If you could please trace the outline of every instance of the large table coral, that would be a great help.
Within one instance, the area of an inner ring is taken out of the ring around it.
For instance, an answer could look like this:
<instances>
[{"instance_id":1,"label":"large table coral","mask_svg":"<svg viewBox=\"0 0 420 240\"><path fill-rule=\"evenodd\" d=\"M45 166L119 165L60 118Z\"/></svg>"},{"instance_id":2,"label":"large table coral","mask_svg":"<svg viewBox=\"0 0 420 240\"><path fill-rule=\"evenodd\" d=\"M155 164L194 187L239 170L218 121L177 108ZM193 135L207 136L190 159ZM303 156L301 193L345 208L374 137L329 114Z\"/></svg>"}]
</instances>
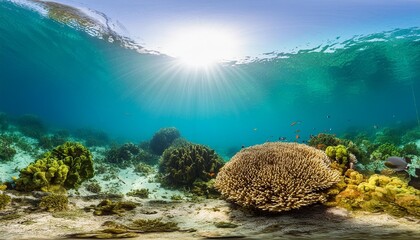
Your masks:
<instances>
[{"instance_id":1,"label":"large table coral","mask_svg":"<svg viewBox=\"0 0 420 240\"><path fill-rule=\"evenodd\" d=\"M328 188L340 180L340 175L339 171L330 168L330 160L323 151L308 146L303 144L276 142L253 146L242 150L233 157L220 171L216 179L216 186L224 197L244 207L248 207L266 211L277 212L292 210L318 202L322 202L326 200L322 190Z\"/></svg>"}]
</instances>

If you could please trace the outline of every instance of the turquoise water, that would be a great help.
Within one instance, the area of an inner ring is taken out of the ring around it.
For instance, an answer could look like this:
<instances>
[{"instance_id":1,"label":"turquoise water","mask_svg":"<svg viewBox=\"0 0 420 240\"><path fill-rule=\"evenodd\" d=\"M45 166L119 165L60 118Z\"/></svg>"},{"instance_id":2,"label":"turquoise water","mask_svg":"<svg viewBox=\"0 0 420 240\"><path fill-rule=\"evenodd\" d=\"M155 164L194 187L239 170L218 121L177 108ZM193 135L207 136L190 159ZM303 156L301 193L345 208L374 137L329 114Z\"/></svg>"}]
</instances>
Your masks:
<instances>
[{"instance_id":1,"label":"turquoise water","mask_svg":"<svg viewBox=\"0 0 420 240\"><path fill-rule=\"evenodd\" d=\"M232 147L237 148L285 137L290 141L307 141L311 134L326 132L340 135L353 129L359 129L374 133L376 127L397 126L402 124L417 125L416 105L420 107L420 29L416 27L374 32L370 35L358 36L345 40L339 38L313 49L302 49L292 53L281 53L268 59L241 64L221 64L208 71L188 69L179 65L176 60L164 55L144 54L122 47L118 41L112 43L90 35L86 32L56 21L37 12L5 1L0 1L0 111L13 116L28 114L37 115L52 128L76 129L88 127L103 130L112 137L124 141L139 141L149 139L161 127L176 126L183 136L191 141L208 145L221 152Z\"/></svg>"}]
</instances>

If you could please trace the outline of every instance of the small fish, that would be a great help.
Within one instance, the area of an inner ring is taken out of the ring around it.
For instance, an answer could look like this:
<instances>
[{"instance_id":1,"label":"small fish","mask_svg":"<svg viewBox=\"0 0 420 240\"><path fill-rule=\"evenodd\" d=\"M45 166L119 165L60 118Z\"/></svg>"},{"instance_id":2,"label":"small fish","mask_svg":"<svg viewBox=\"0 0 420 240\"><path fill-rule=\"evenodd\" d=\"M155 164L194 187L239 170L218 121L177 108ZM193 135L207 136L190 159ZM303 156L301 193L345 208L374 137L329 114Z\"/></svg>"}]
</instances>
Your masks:
<instances>
[{"instance_id":1,"label":"small fish","mask_svg":"<svg viewBox=\"0 0 420 240\"><path fill-rule=\"evenodd\" d=\"M385 161L384 165L389 168L393 169L395 171L403 171L408 169L408 164L406 159L399 157L392 156L394 157L390 157Z\"/></svg>"},{"instance_id":2,"label":"small fish","mask_svg":"<svg viewBox=\"0 0 420 240\"><path fill-rule=\"evenodd\" d=\"M211 177L214 177L215 175L215 173L213 172L211 172L207 174Z\"/></svg>"},{"instance_id":3,"label":"small fish","mask_svg":"<svg viewBox=\"0 0 420 240\"><path fill-rule=\"evenodd\" d=\"M331 116L329 115L325 116L329 119Z\"/></svg>"},{"instance_id":4,"label":"small fish","mask_svg":"<svg viewBox=\"0 0 420 240\"><path fill-rule=\"evenodd\" d=\"M302 130L297 129L295 132L298 133Z\"/></svg>"},{"instance_id":5,"label":"small fish","mask_svg":"<svg viewBox=\"0 0 420 240\"><path fill-rule=\"evenodd\" d=\"M287 138L285 137L279 137L279 140L282 141L286 141Z\"/></svg>"},{"instance_id":6,"label":"small fish","mask_svg":"<svg viewBox=\"0 0 420 240\"><path fill-rule=\"evenodd\" d=\"M296 140L300 138L300 135L298 133L295 138L296 138Z\"/></svg>"},{"instance_id":7,"label":"small fish","mask_svg":"<svg viewBox=\"0 0 420 240\"><path fill-rule=\"evenodd\" d=\"M374 130L375 129L378 129L378 126L377 125L373 125Z\"/></svg>"},{"instance_id":8,"label":"small fish","mask_svg":"<svg viewBox=\"0 0 420 240\"><path fill-rule=\"evenodd\" d=\"M241 147L242 149L246 147L244 146L243 144Z\"/></svg>"},{"instance_id":9,"label":"small fish","mask_svg":"<svg viewBox=\"0 0 420 240\"><path fill-rule=\"evenodd\" d=\"M300 123L300 121L295 121L291 123L290 126L293 126Z\"/></svg>"},{"instance_id":10,"label":"small fish","mask_svg":"<svg viewBox=\"0 0 420 240\"><path fill-rule=\"evenodd\" d=\"M258 129L259 128L254 128L253 131L257 131Z\"/></svg>"}]
</instances>

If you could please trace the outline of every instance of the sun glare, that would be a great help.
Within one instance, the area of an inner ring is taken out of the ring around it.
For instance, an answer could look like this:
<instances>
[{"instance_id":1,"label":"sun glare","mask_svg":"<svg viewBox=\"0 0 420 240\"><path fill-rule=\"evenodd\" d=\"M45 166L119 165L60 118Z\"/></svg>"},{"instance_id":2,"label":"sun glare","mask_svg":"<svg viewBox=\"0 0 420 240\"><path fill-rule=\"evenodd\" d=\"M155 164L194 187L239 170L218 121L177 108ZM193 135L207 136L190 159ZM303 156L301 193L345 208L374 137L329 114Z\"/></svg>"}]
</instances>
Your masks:
<instances>
[{"instance_id":1,"label":"sun glare","mask_svg":"<svg viewBox=\"0 0 420 240\"><path fill-rule=\"evenodd\" d=\"M208 67L218 62L230 60L233 60L238 53L238 49L239 41L233 35L233 34L225 30L210 28L192 28L178 31L170 38L166 48L166 53L180 60L181 63L191 67L204 68Z\"/></svg>"}]
</instances>

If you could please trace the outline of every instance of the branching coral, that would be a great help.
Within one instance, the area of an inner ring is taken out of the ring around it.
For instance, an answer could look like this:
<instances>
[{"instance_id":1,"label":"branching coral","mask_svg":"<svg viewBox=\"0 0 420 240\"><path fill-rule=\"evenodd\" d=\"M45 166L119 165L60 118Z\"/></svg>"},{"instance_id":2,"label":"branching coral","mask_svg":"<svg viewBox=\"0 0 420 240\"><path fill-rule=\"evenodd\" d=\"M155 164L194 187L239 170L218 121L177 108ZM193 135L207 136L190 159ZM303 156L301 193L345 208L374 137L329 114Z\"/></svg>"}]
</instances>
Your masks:
<instances>
[{"instance_id":1,"label":"branching coral","mask_svg":"<svg viewBox=\"0 0 420 240\"><path fill-rule=\"evenodd\" d=\"M207 181L215 177L219 170L223 165L223 161L215 152L215 151L205 146L196 144L190 144L176 148L170 148L165 151L162 156L159 168L159 170L162 175L162 183L169 186L176 187L191 187L195 181Z\"/></svg>"},{"instance_id":2,"label":"branching coral","mask_svg":"<svg viewBox=\"0 0 420 240\"><path fill-rule=\"evenodd\" d=\"M226 198L244 207L248 207L266 211L277 212L286 211L299 208L305 206L318 202L322 202L326 200L322 190L326 189L340 181L340 172L330 168L330 160L323 151L308 146L303 144L276 142L253 146L242 150L233 157L221 170L217 176L215 186L222 194Z\"/></svg>"},{"instance_id":3,"label":"branching coral","mask_svg":"<svg viewBox=\"0 0 420 240\"><path fill-rule=\"evenodd\" d=\"M63 192L67 189L78 188L83 181L93 177L93 165L92 156L88 149L78 143L65 142L66 143L57 147L50 152L46 153L43 158L37 160L21 170L19 178L15 180L17 190L27 191L38 190L49 192Z\"/></svg>"}]
</instances>

